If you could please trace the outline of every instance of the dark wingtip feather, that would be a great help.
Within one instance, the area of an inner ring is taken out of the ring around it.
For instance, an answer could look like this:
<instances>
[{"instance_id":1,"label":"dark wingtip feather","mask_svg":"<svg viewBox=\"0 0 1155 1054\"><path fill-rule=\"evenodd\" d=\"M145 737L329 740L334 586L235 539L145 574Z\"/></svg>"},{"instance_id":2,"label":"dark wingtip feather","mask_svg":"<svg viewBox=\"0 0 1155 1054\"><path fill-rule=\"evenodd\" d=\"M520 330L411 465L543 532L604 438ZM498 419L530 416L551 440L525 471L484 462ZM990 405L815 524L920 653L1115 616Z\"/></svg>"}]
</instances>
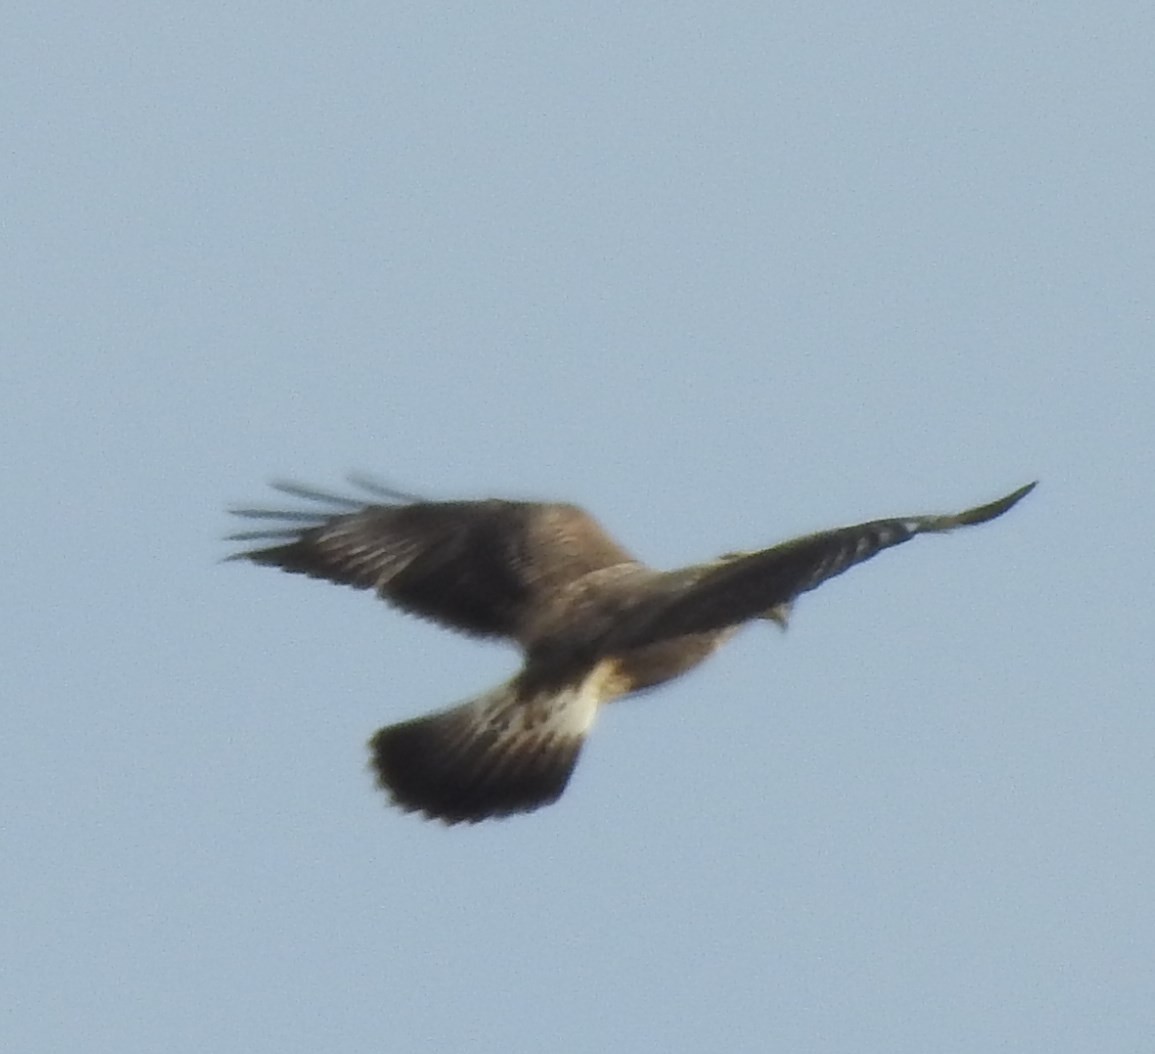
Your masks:
<instances>
[{"instance_id":1,"label":"dark wingtip feather","mask_svg":"<svg viewBox=\"0 0 1155 1054\"><path fill-rule=\"evenodd\" d=\"M1037 486L1038 481L1034 481L999 499L966 511L957 517L958 523L962 525L972 525L987 522L1002 515L1008 511Z\"/></svg>"},{"instance_id":2,"label":"dark wingtip feather","mask_svg":"<svg viewBox=\"0 0 1155 1054\"><path fill-rule=\"evenodd\" d=\"M346 478L350 484L370 494L388 499L393 502L412 503L419 503L428 500L421 496L401 490L370 474L359 472L348 473Z\"/></svg>"},{"instance_id":3,"label":"dark wingtip feather","mask_svg":"<svg viewBox=\"0 0 1155 1054\"><path fill-rule=\"evenodd\" d=\"M230 514L247 520L272 521L267 528L235 532L226 536L226 541L247 542L282 542L286 545L246 550L227 556L226 560L250 559L254 562L282 566L275 554L287 552L293 542L302 540L307 532L314 528L320 528L336 518L376 508L421 502L418 496L393 488L366 474L350 474L349 483L365 492L359 497L339 494L284 480L274 480L270 485L275 491L321 506L313 509L286 509L241 505L234 505L227 508Z\"/></svg>"}]
</instances>

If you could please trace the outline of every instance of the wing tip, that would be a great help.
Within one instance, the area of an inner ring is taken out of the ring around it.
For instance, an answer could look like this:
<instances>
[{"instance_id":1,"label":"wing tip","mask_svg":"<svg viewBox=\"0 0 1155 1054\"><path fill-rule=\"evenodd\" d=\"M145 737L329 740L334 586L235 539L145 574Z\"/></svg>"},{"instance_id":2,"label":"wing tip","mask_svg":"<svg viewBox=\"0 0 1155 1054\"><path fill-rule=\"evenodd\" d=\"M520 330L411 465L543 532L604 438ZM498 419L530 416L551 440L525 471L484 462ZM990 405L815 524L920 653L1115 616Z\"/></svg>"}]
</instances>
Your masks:
<instances>
[{"instance_id":1,"label":"wing tip","mask_svg":"<svg viewBox=\"0 0 1155 1054\"><path fill-rule=\"evenodd\" d=\"M957 517L958 524L965 526L974 525L988 522L1004 514L1017 504L1037 487L1039 481L1035 480L994 501L965 511Z\"/></svg>"}]
</instances>

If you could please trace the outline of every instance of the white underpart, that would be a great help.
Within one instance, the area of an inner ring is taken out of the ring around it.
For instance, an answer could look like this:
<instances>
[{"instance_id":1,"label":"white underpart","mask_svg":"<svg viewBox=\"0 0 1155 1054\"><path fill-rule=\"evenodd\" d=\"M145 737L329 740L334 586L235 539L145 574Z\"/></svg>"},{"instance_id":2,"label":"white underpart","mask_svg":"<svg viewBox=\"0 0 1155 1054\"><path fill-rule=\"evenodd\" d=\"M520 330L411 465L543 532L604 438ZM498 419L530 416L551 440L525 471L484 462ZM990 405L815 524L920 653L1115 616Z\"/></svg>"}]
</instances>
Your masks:
<instances>
[{"instance_id":1,"label":"white underpart","mask_svg":"<svg viewBox=\"0 0 1155 1054\"><path fill-rule=\"evenodd\" d=\"M586 735L592 726L600 706L621 693L613 688L613 669L608 661L597 666L579 683L530 699L519 699L516 694L516 679L505 683L464 705L471 710L471 723L480 730L486 728L499 732L502 738L581 739Z\"/></svg>"}]
</instances>

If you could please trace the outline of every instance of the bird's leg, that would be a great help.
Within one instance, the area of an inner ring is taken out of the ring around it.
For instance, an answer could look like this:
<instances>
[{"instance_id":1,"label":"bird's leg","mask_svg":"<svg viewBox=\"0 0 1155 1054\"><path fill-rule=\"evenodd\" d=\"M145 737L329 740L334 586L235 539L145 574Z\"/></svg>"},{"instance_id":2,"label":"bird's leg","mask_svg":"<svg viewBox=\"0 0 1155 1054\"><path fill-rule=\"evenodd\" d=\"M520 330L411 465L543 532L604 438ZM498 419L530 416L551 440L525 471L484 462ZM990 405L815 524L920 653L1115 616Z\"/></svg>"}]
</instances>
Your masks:
<instances>
[{"instance_id":1,"label":"bird's leg","mask_svg":"<svg viewBox=\"0 0 1155 1054\"><path fill-rule=\"evenodd\" d=\"M778 626L780 630L784 631L788 628L789 620L793 605L793 601L788 601L773 606L758 616L761 619L772 621Z\"/></svg>"}]
</instances>

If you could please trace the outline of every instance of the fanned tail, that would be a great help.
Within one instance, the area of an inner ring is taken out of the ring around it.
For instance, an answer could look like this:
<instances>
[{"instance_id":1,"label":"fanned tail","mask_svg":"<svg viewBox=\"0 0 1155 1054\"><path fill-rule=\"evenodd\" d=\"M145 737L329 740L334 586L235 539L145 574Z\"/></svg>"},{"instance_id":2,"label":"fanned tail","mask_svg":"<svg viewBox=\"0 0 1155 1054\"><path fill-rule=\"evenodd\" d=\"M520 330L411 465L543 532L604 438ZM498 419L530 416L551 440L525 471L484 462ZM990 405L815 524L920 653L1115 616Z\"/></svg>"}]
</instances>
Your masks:
<instances>
[{"instance_id":1,"label":"fanned tail","mask_svg":"<svg viewBox=\"0 0 1155 1054\"><path fill-rule=\"evenodd\" d=\"M374 735L369 744L378 783L400 807L451 824L477 821L531 811L556 801L568 783L600 701L597 678L588 677L581 682L543 693L528 693L519 677L469 702L433 714L383 728Z\"/></svg>"}]
</instances>

